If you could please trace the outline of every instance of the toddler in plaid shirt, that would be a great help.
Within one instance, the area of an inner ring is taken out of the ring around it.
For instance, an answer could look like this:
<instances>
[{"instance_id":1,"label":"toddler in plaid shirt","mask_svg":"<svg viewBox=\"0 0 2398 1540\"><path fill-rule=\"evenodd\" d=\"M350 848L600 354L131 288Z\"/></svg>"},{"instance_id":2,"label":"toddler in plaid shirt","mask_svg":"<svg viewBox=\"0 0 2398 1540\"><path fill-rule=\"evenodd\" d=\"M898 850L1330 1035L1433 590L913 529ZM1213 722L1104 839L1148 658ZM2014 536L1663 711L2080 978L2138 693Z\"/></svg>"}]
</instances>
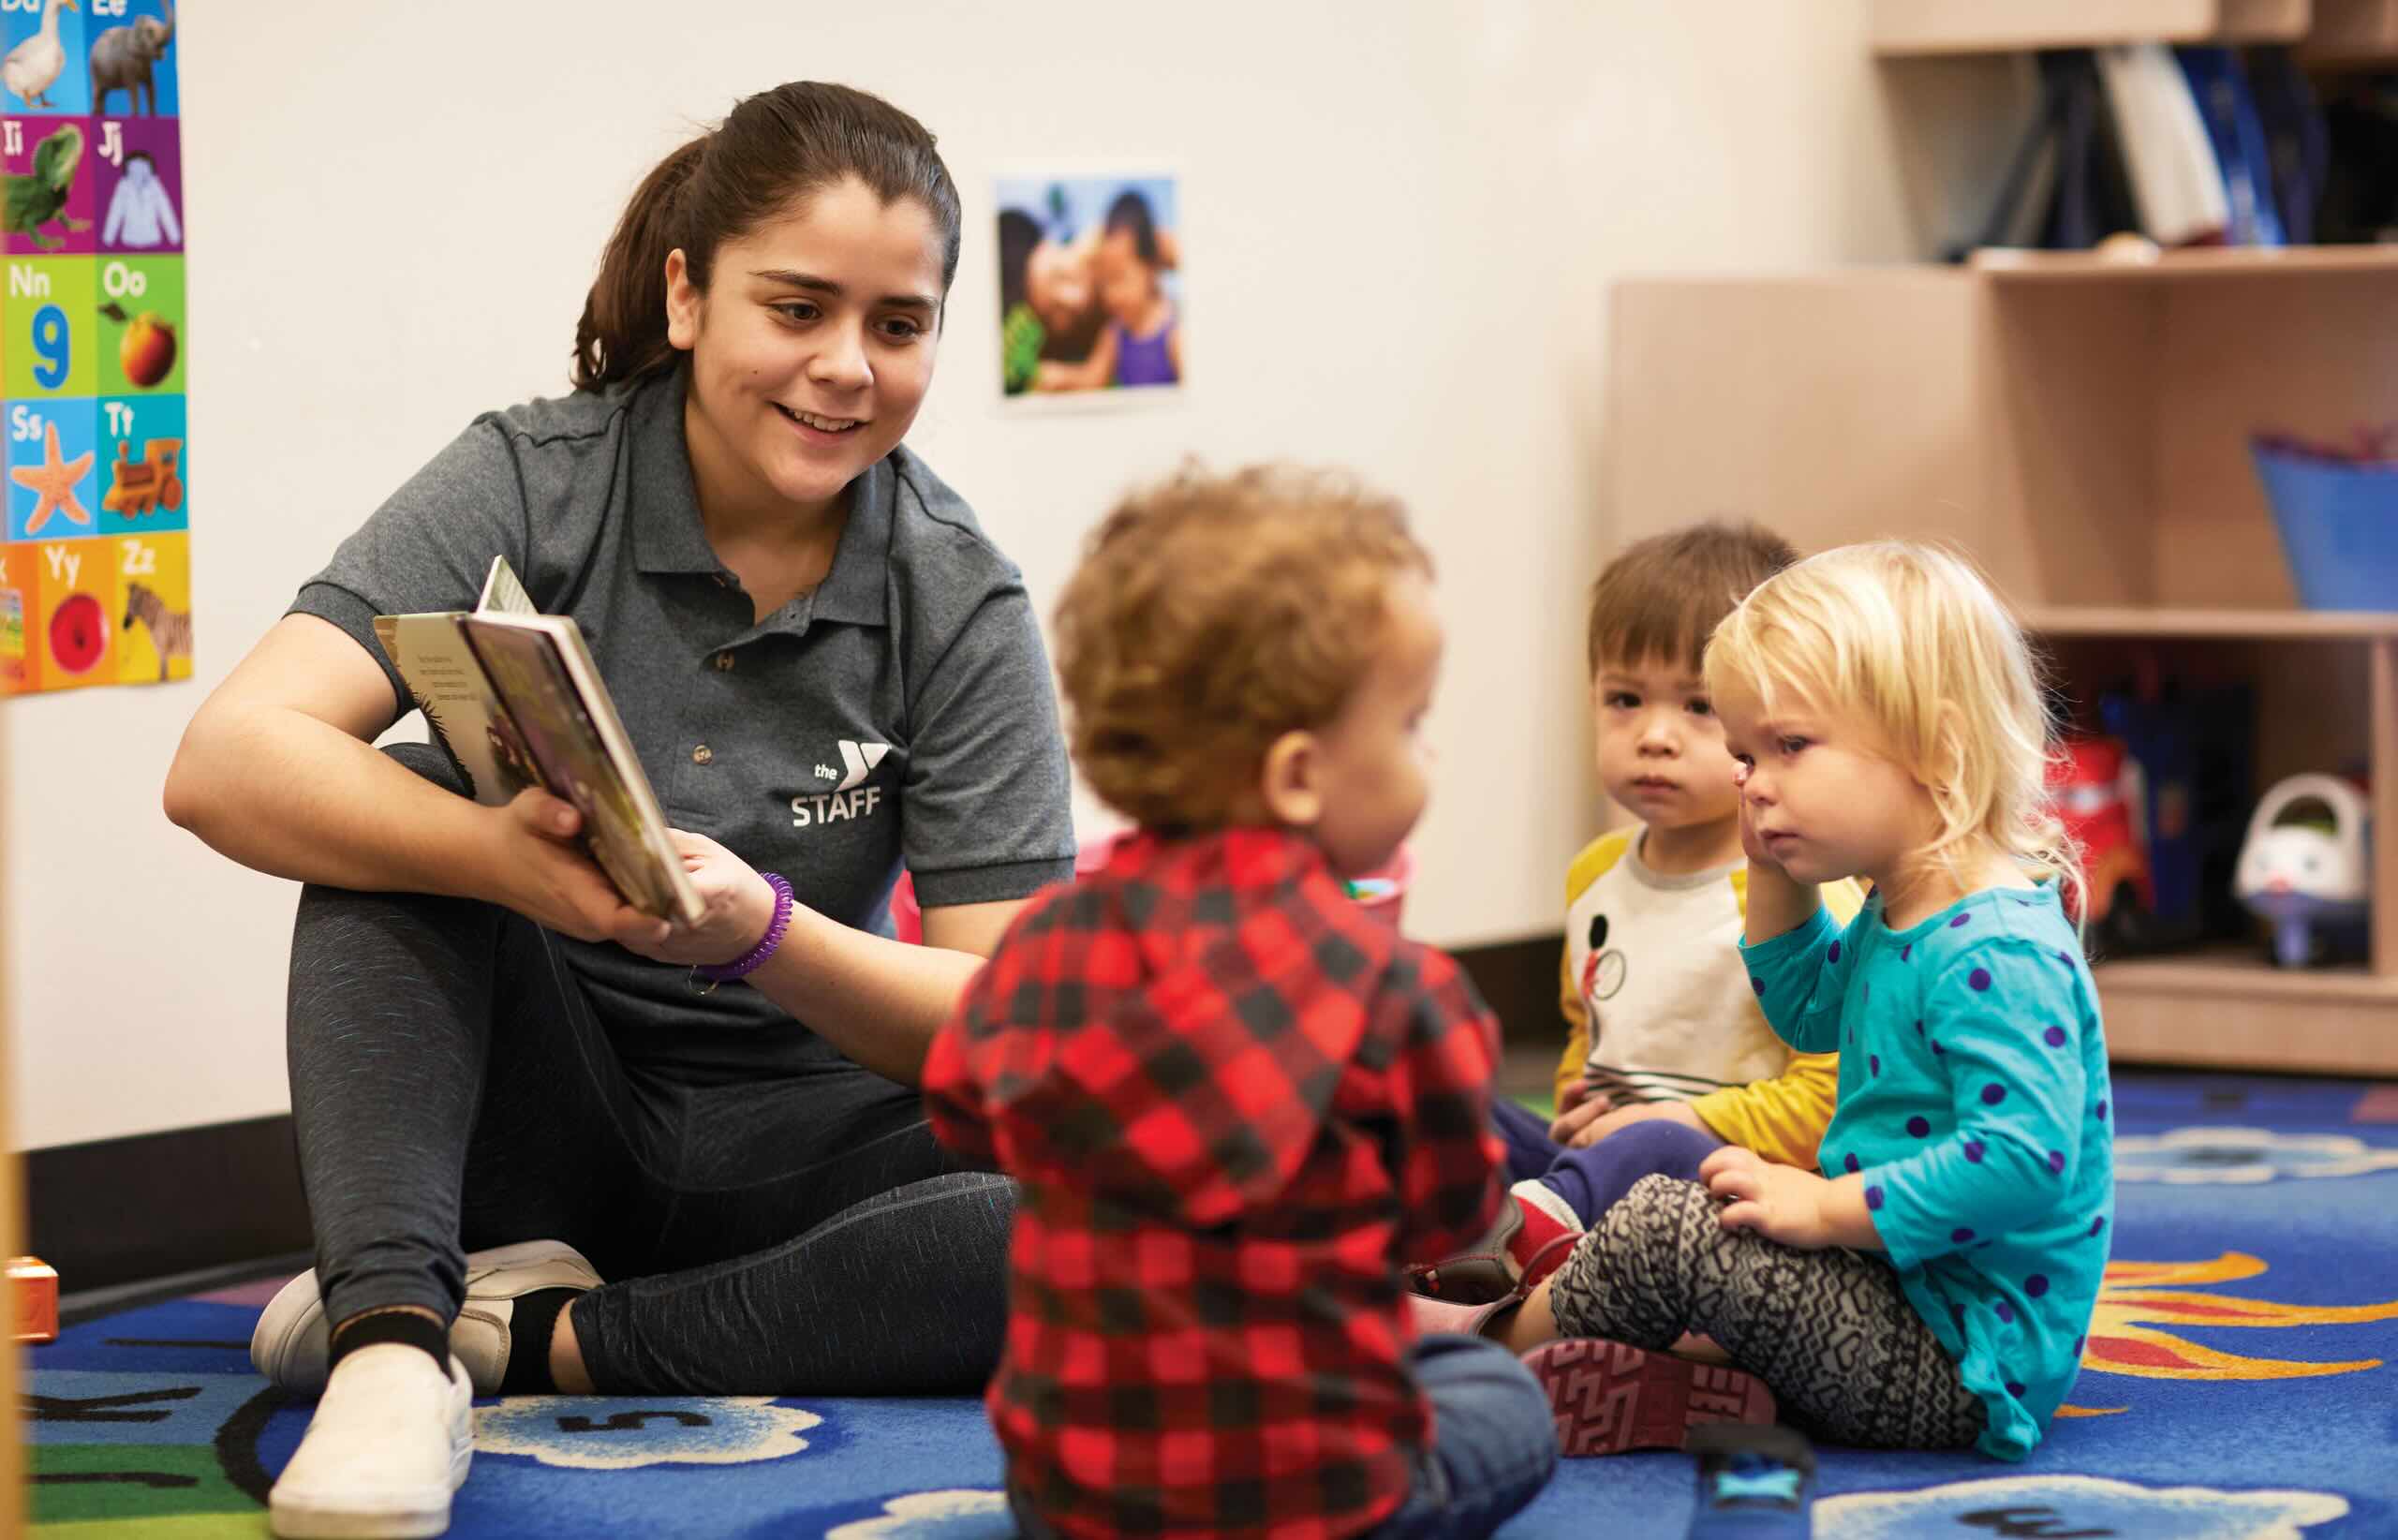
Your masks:
<instances>
[{"instance_id":1,"label":"toddler in plaid shirt","mask_svg":"<svg viewBox=\"0 0 2398 1540\"><path fill-rule=\"evenodd\" d=\"M1428 767L1418 737L1442 651L1428 561L1396 504L1334 478L1269 467L1217 478L1193 470L1129 498L1096 530L1055 618L1075 761L1095 792L1139 823L1102 873L1029 903L934 1043L924 1072L927 1108L942 1142L1018 1179L1009 1334L986 1402L1007 1459L1010 1505L1027 1535L1092 1537L1135 1533L1334 1540L1362 1534L1485 1536L1538 1493L1557 1459L1548 1409L1530 1373L1498 1344L1462 1336L1412 1340L1401 1262L1454 1251L1483 1231L1501 1203L1501 1150L1488 1127L1498 1028L1451 958L1404 939L1350 899L1342 882L1389 858L1423 810Z\"/></svg>"}]
</instances>

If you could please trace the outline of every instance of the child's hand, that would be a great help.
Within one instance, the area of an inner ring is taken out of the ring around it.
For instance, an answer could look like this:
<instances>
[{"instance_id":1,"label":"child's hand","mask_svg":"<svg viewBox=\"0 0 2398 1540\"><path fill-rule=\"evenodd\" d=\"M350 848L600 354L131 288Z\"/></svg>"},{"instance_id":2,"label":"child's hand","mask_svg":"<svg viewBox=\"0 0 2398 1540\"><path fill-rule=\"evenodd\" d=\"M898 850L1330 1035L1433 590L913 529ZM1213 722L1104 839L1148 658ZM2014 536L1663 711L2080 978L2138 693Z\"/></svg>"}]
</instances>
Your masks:
<instances>
[{"instance_id":1,"label":"child's hand","mask_svg":"<svg viewBox=\"0 0 2398 1540\"><path fill-rule=\"evenodd\" d=\"M1783 1244L1812 1251L1841 1243L1827 1210L1832 1184L1818 1175L1767 1161L1745 1147L1728 1146L1709 1156L1700 1167L1699 1177L1715 1197L1726 1203L1719 1221L1725 1229L1753 1229Z\"/></svg>"},{"instance_id":2,"label":"child's hand","mask_svg":"<svg viewBox=\"0 0 2398 1540\"><path fill-rule=\"evenodd\" d=\"M1591 1082L1585 1076L1576 1076L1562 1088L1556 1105L1557 1118L1562 1120L1563 1116L1587 1103L1591 1093ZM1561 1138L1553 1121L1550 1133L1551 1138Z\"/></svg>"},{"instance_id":3,"label":"child's hand","mask_svg":"<svg viewBox=\"0 0 2398 1540\"><path fill-rule=\"evenodd\" d=\"M1597 1102L1590 1102L1559 1118L1552 1126L1550 1137L1571 1148L1585 1148L1596 1144L1634 1123L1650 1120L1673 1121L1705 1133L1709 1132L1701 1119L1683 1102L1628 1104L1608 1112Z\"/></svg>"}]
</instances>

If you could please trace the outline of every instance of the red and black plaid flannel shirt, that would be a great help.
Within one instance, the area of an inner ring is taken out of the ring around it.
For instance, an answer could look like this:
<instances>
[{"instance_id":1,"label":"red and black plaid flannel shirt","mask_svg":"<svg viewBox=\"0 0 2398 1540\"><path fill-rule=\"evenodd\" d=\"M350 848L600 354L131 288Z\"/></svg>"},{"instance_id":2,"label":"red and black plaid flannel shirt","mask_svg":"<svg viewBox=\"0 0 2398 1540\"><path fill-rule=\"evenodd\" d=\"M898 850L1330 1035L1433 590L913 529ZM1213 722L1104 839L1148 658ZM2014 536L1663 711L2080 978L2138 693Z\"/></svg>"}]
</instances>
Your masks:
<instances>
[{"instance_id":1,"label":"red and black plaid flannel shirt","mask_svg":"<svg viewBox=\"0 0 2398 1540\"><path fill-rule=\"evenodd\" d=\"M942 1143L1016 1177L1023 1192L1013 1236L1011 1320L1003 1360L985 1399L1016 1490L1069 1537L1159 1532L1330 1540L1367 1530L1403 1502L1431 1429L1429 1404L1401 1366L1410 1337L1399 1262L1458 1251L1482 1233L1499 1204L1501 1150L1487 1116L1498 1029L1453 961L1360 910L1307 841L1248 828L1180 842L1142 835L1120 847L1103 874L1034 898L935 1041L924 1072L927 1108Z\"/></svg>"}]
</instances>

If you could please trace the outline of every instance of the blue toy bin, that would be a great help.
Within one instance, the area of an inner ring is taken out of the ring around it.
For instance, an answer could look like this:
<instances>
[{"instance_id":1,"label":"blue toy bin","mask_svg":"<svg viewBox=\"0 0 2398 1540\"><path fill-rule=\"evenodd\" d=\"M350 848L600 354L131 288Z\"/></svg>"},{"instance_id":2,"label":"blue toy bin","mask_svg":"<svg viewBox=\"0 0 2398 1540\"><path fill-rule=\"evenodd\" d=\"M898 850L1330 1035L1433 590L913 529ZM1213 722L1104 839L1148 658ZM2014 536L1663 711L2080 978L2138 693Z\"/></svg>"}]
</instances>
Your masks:
<instances>
[{"instance_id":1,"label":"blue toy bin","mask_svg":"<svg viewBox=\"0 0 2398 1540\"><path fill-rule=\"evenodd\" d=\"M2351 460L2311 452L2281 439L2260 437L2251 439L2252 461L2267 496L2303 606L2317 610L2398 610L2398 460Z\"/></svg>"}]
</instances>

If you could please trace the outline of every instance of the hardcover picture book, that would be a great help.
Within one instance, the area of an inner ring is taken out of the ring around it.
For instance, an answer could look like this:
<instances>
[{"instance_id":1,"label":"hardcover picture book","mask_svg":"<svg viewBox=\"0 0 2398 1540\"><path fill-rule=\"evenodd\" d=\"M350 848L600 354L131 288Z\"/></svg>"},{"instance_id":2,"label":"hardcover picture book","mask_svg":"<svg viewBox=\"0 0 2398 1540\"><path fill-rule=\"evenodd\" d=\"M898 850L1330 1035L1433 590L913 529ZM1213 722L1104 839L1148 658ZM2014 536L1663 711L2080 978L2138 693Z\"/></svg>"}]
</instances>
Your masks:
<instances>
[{"instance_id":1,"label":"hardcover picture book","mask_svg":"<svg viewBox=\"0 0 2398 1540\"><path fill-rule=\"evenodd\" d=\"M495 558L475 611L377 616L376 634L425 717L432 734L456 763L477 801L498 807L536 785L574 805L582 815L581 842L629 906L654 917L696 925L704 909L672 842L657 799L574 619L540 614L503 556Z\"/></svg>"}]
</instances>

